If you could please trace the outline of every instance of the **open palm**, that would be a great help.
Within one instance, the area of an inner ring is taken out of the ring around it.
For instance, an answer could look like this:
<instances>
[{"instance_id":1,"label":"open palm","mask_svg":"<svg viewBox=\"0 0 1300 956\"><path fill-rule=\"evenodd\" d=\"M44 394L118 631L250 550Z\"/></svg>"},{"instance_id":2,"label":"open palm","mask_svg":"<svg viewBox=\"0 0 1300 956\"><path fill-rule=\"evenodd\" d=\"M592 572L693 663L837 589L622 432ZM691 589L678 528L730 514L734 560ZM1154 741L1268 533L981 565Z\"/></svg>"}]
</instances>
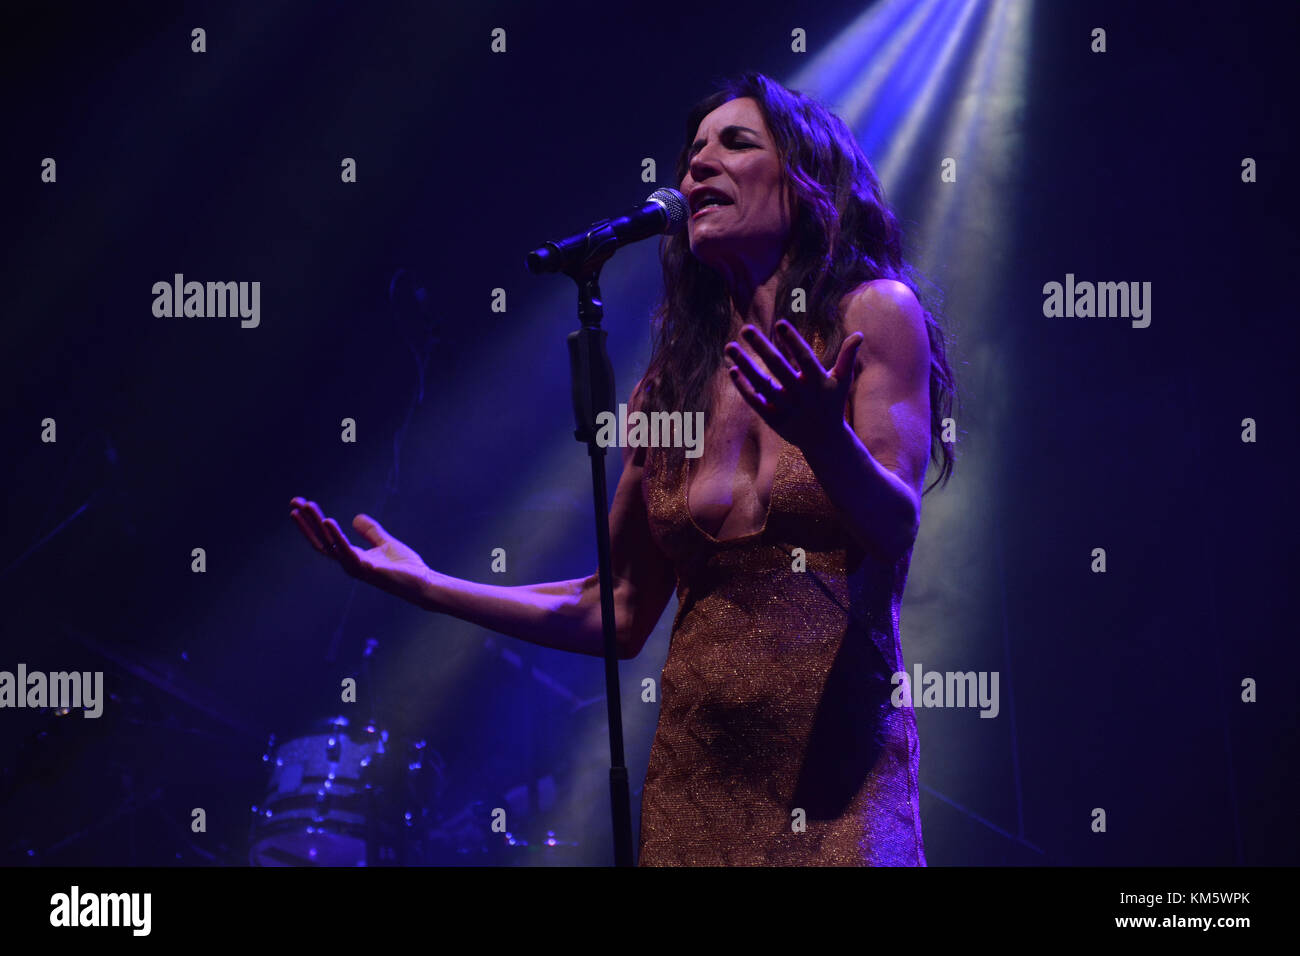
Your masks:
<instances>
[{"instance_id":1,"label":"open palm","mask_svg":"<svg viewBox=\"0 0 1300 956\"><path fill-rule=\"evenodd\" d=\"M863 341L863 333L855 332L844 339L835 362L830 369L825 368L809 344L786 319L776 321L774 329L775 343L753 325L745 325L741 336L767 368L765 372L737 342L728 342L723 352L735 363L728 370L733 383L747 404L779 435L808 454L844 427L845 406L850 392L856 355Z\"/></svg>"},{"instance_id":2,"label":"open palm","mask_svg":"<svg viewBox=\"0 0 1300 956\"><path fill-rule=\"evenodd\" d=\"M291 517L308 540L319 553L336 562L351 576L417 604L423 586L427 583L430 570L417 552L387 532L377 521L365 514L357 514L352 522L353 528L372 546L367 549L352 544L334 519L325 517L317 503L296 496L291 501Z\"/></svg>"}]
</instances>

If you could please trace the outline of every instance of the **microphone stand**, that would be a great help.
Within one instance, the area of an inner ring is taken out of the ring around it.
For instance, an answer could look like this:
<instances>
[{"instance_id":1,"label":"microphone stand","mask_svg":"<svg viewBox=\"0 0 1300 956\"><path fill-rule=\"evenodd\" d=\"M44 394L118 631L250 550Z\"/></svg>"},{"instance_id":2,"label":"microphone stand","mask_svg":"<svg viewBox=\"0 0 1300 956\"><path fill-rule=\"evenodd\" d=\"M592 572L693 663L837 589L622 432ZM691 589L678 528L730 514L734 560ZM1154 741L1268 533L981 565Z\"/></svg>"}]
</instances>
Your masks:
<instances>
[{"instance_id":1,"label":"microphone stand","mask_svg":"<svg viewBox=\"0 0 1300 956\"><path fill-rule=\"evenodd\" d=\"M600 327L604 312L597 280L604 263L614 254L619 244L610 220L595 222L585 238L586 253L574 260L576 264L562 271L577 283L579 330L567 334L570 362L572 399L576 424L575 439L586 444L591 463L597 545L609 741L611 760L609 781L616 866L633 866L633 855L628 774L624 756L608 514L605 451L597 442L596 417L602 412L613 412L615 387L612 367L606 348L607 333Z\"/></svg>"}]
</instances>

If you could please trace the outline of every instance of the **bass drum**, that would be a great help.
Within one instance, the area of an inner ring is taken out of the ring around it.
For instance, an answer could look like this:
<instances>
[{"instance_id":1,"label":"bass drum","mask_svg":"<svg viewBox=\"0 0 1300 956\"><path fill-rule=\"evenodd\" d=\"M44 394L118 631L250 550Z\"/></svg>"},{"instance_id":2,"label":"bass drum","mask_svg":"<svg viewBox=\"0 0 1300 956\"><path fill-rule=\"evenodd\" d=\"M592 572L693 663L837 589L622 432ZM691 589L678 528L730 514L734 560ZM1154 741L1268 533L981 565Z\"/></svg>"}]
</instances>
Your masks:
<instances>
[{"instance_id":1,"label":"bass drum","mask_svg":"<svg viewBox=\"0 0 1300 956\"><path fill-rule=\"evenodd\" d=\"M406 861L407 827L402 806L407 794L405 761L389 746L388 733L371 723L359 724L341 716L316 721L301 731L280 741L272 735L262 759L270 765L270 778L264 799L253 807L249 862L255 866L364 866L403 865Z\"/></svg>"}]
</instances>

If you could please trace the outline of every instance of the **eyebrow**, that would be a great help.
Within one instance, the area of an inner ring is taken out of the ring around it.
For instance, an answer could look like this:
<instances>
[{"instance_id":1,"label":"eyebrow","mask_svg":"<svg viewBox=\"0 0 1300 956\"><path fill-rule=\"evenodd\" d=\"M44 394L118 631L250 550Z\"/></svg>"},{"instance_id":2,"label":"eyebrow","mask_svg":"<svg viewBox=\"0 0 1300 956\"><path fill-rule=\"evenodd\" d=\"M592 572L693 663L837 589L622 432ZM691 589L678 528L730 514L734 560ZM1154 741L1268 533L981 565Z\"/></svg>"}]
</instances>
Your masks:
<instances>
[{"instance_id":1,"label":"eyebrow","mask_svg":"<svg viewBox=\"0 0 1300 956\"><path fill-rule=\"evenodd\" d=\"M730 125L723 128L720 132L720 138L738 132L747 132L757 136L760 135L756 130L746 127L738 125ZM692 145L690 151L692 155L706 144L706 139L697 139Z\"/></svg>"}]
</instances>

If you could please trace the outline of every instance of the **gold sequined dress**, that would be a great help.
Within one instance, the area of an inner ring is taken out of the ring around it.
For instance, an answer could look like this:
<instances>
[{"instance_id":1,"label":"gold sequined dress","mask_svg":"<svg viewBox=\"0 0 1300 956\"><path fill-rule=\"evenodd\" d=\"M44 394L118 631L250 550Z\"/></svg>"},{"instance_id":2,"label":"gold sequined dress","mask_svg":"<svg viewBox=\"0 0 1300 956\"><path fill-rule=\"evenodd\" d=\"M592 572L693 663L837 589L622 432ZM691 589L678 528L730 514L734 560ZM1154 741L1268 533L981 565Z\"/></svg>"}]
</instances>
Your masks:
<instances>
[{"instance_id":1,"label":"gold sequined dress","mask_svg":"<svg viewBox=\"0 0 1300 956\"><path fill-rule=\"evenodd\" d=\"M689 460L669 469L660 450L650 449L641 483L653 538L676 567L678 606L661 683L660 713L642 796L638 865L925 865L918 801L919 744L913 710L891 705L891 674L905 670L899 639L899 607L911 553L887 568L856 545L798 448L782 440L766 521L759 532L719 541L699 527L689 512L686 491ZM793 570L796 547L806 553L806 571Z\"/></svg>"}]
</instances>

